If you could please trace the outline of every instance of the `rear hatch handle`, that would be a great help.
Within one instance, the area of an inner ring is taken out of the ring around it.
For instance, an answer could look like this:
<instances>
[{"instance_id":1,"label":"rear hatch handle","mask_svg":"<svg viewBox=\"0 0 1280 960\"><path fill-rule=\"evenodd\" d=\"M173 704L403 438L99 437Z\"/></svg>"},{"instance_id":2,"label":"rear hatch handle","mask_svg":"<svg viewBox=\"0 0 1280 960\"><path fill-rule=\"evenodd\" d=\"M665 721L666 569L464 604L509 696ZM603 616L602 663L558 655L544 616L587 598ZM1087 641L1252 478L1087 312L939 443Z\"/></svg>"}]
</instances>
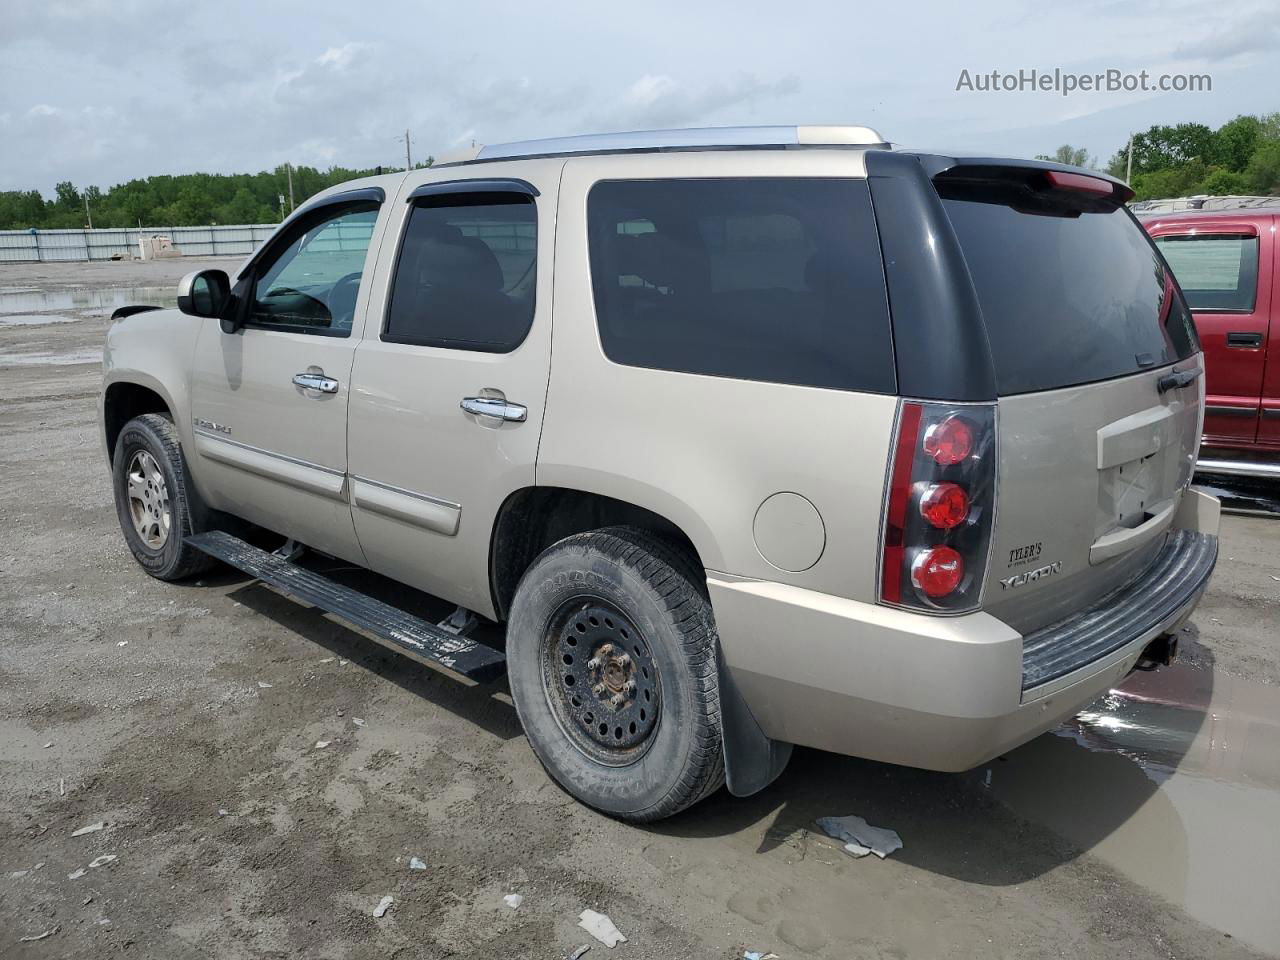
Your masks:
<instances>
[{"instance_id":1,"label":"rear hatch handle","mask_svg":"<svg viewBox=\"0 0 1280 960\"><path fill-rule=\"evenodd\" d=\"M1186 387L1193 383L1203 373L1203 367L1198 366L1194 368L1182 371L1174 371L1161 376L1157 381L1157 392L1162 395L1170 390Z\"/></svg>"}]
</instances>

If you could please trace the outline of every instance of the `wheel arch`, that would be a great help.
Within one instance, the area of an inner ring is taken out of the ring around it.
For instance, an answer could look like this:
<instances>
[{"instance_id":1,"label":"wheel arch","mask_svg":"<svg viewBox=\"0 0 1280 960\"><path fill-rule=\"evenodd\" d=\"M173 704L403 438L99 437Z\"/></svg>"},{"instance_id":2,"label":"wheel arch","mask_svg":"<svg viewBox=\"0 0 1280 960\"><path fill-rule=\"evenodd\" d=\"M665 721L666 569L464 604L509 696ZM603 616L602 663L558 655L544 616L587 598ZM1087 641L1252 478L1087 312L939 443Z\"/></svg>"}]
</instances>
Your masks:
<instances>
[{"instance_id":1,"label":"wheel arch","mask_svg":"<svg viewBox=\"0 0 1280 960\"><path fill-rule=\"evenodd\" d=\"M493 603L498 620L505 620L521 577L541 552L552 544L571 535L612 526L636 527L657 536L686 553L699 569L706 570L702 554L694 540L680 525L648 507L581 489L547 486L532 486L519 489L508 495L496 514L490 539L489 572Z\"/></svg>"},{"instance_id":2,"label":"wheel arch","mask_svg":"<svg viewBox=\"0 0 1280 960\"><path fill-rule=\"evenodd\" d=\"M174 419L174 404L161 384L151 378L136 374L128 379L121 379L108 383L103 392L101 425L108 465L113 464L116 441L125 424L135 417L148 413L163 413Z\"/></svg>"}]
</instances>

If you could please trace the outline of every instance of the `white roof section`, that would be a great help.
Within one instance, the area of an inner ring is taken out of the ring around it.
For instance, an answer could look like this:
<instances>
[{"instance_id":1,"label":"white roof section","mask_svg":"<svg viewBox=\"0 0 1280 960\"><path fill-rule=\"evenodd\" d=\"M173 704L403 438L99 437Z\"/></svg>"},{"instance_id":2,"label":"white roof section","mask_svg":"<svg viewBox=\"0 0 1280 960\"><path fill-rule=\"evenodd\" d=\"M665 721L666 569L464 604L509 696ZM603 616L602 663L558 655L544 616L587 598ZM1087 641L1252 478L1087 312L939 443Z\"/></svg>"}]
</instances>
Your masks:
<instances>
[{"instance_id":1,"label":"white roof section","mask_svg":"<svg viewBox=\"0 0 1280 960\"><path fill-rule=\"evenodd\" d=\"M694 128L638 131L530 140L470 148L440 159L436 165L519 158L642 151L798 147L843 147L884 148L890 145L877 131L869 127L853 125L797 125L793 126L755 126Z\"/></svg>"}]
</instances>

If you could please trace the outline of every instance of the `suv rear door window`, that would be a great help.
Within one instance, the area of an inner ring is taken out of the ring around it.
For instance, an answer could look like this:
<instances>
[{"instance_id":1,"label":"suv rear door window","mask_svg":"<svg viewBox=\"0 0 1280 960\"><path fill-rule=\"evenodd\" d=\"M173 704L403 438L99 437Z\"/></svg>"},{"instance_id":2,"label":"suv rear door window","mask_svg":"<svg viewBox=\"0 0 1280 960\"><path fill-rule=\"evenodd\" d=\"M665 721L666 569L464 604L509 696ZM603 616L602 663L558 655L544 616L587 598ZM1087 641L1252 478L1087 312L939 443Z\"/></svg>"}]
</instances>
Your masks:
<instances>
[{"instance_id":1,"label":"suv rear door window","mask_svg":"<svg viewBox=\"0 0 1280 960\"><path fill-rule=\"evenodd\" d=\"M995 366L998 392L1003 395L1040 391L1120 377L1187 358L1199 349L1190 315L1166 267L1148 237L1127 210L1107 204L1058 205L1026 190L1021 183L947 182L940 177L935 180L961 247L978 297Z\"/></svg>"},{"instance_id":2,"label":"suv rear door window","mask_svg":"<svg viewBox=\"0 0 1280 960\"><path fill-rule=\"evenodd\" d=\"M1255 305L1258 268L1258 238L1253 235L1168 235L1157 238L1156 243L1174 273L1191 309L1209 312L1232 312L1251 313Z\"/></svg>"},{"instance_id":3,"label":"suv rear door window","mask_svg":"<svg viewBox=\"0 0 1280 960\"><path fill-rule=\"evenodd\" d=\"M383 341L499 353L511 351L523 341L533 320L536 273L536 207L531 196L518 193L473 193L423 197L412 210L399 253Z\"/></svg>"},{"instance_id":4,"label":"suv rear door window","mask_svg":"<svg viewBox=\"0 0 1280 960\"><path fill-rule=\"evenodd\" d=\"M592 188L588 200L589 238L592 282L602 346L608 358L620 364L707 375L888 394L896 391L887 297L877 235L866 181L849 179L773 178L684 180L604 181Z\"/></svg>"}]
</instances>

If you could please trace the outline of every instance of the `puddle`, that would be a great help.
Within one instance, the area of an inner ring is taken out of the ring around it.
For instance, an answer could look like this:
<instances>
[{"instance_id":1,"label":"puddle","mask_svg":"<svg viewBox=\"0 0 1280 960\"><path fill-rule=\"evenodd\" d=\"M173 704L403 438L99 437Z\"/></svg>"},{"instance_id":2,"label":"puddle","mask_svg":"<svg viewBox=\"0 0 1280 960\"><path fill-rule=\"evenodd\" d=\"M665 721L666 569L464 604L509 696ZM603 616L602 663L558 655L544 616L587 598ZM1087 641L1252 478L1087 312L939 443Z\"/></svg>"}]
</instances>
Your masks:
<instances>
[{"instance_id":1,"label":"puddle","mask_svg":"<svg viewBox=\"0 0 1280 960\"><path fill-rule=\"evenodd\" d=\"M75 322L85 319L81 317L70 317L48 314L27 315L19 314L10 315L0 314L0 326L14 326L41 325L59 323Z\"/></svg>"},{"instance_id":2,"label":"puddle","mask_svg":"<svg viewBox=\"0 0 1280 960\"><path fill-rule=\"evenodd\" d=\"M83 288L50 291L12 287L0 289L0 323L6 315L56 314L71 311L97 316L107 315L118 307L133 304L148 304L162 306L176 306L176 284L122 288Z\"/></svg>"},{"instance_id":3,"label":"puddle","mask_svg":"<svg viewBox=\"0 0 1280 960\"><path fill-rule=\"evenodd\" d=\"M1280 515L1280 500L1274 480L1244 477L1220 477L1197 474L1197 486L1209 493L1221 498L1223 510Z\"/></svg>"},{"instance_id":4,"label":"puddle","mask_svg":"<svg viewBox=\"0 0 1280 960\"><path fill-rule=\"evenodd\" d=\"M1184 661L1153 673L1133 673L1121 686L1049 736L1041 737L992 764L991 791L1019 815L1044 825L1211 926L1269 953L1280 951L1280 781L1280 688L1224 675Z\"/></svg>"},{"instance_id":5,"label":"puddle","mask_svg":"<svg viewBox=\"0 0 1280 960\"><path fill-rule=\"evenodd\" d=\"M53 366L101 363L103 358L102 349L63 353L36 352L20 353L0 353L0 368L24 366Z\"/></svg>"}]
</instances>

